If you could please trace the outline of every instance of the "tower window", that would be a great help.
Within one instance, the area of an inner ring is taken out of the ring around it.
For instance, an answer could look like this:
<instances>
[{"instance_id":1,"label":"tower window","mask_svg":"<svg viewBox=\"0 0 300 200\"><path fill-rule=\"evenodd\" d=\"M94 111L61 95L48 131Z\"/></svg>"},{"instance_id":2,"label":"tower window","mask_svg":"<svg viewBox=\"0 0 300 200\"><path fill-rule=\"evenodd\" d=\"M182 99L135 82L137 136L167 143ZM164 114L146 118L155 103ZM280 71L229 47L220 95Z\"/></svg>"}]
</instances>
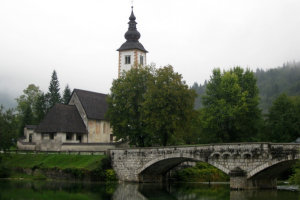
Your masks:
<instances>
[{"instance_id":1,"label":"tower window","mask_svg":"<svg viewBox=\"0 0 300 200\"><path fill-rule=\"evenodd\" d=\"M130 64L131 62L131 56L130 55L126 55L125 58L125 64Z\"/></svg>"},{"instance_id":2,"label":"tower window","mask_svg":"<svg viewBox=\"0 0 300 200\"><path fill-rule=\"evenodd\" d=\"M143 60L144 62L143 57L141 54L140 59L140 64L143 65L144 64Z\"/></svg>"}]
</instances>

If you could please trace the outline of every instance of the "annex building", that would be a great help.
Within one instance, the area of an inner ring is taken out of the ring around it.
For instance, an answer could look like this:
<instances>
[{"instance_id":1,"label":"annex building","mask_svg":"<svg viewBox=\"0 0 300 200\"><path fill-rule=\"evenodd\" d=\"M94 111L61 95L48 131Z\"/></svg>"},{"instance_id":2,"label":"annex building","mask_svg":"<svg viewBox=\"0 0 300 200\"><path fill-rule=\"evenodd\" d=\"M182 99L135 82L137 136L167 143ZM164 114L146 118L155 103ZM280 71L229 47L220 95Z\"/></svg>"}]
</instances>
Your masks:
<instances>
[{"instance_id":1,"label":"annex building","mask_svg":"<svg viewBox=\"0 0 300 200\"><path fill-rule=\"evenodd\" d=\"M19 140L17 143L18 149L23 150L46 151L103 151L114 148L117 146L122 145L120 142L115 141L109 121L105 119L105 113L107 112L108 106L106 99L107 95L105 94L79 89L74 89L72 93L71 98L68 105L61 104L57 104L51 108L39 125L27 125L24 129L24 138ZM119 53L118 76L120 77L124 71L128 71L133 67L137 67L142 65L146 65L146 54L147 52L141 43L139 42L140 34L137 30L136 25L136 17L134 16L133 7L129 19L129 27L125 35L126 42L118 49Z\"/></svg>"}]
</instances>

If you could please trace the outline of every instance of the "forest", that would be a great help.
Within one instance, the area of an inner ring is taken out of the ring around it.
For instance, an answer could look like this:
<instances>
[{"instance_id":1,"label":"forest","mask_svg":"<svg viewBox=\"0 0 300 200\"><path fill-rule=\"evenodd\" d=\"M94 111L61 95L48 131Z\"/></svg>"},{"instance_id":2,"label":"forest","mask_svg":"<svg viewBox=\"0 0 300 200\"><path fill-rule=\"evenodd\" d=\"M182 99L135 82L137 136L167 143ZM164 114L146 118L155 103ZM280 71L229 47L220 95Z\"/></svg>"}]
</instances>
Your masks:
<instances>
[{"instance_id":1,"label":"forest","mask_svg":"<svg viewBox=\"0 0 300 200\"><path fill-rule=\"evenodd\" d=\"M300 62L286 62L283 66L267 70L257 69L254 73L257 80L257 84L259 92L260 101L259 106L262 109L263 113L267 113L272 103L280 94L284 93L289 96L300 96ZM192 87L196 92L198 96L195 101L195 108L198 109L203 106L202 101L202 97L205 93L207 81L202 84L195 82Z\"/></svg>"}]
</instances>

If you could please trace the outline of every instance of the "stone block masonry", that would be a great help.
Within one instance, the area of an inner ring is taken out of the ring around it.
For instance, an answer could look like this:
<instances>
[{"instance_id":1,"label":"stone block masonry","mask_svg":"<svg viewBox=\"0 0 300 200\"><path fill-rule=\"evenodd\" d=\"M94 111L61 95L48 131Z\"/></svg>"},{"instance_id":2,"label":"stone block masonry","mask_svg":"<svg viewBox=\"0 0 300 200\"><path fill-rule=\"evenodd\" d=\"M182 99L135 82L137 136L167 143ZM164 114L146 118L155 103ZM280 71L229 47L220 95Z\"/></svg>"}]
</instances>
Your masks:
<instances>
[{"instance_id":1,"label":"stone block masonry","mask_svg":"<svg viewBox=\"0 0 300 200\"><path fill-rule=\"evenodd\" d=\"M289 167L300 158L300 152L299 154L300 145L292 143L234 143L232 144L216 144L196 146L185 146L142 148L120 149L110 150L112 165L118 176L119 180L133 182L160 182L165 180L166 173L183 162L190 161L199 161L208 163L216 167L230 176L230 188L235 189L276 188L276 179L278 175Z\"/></svg>"}]
</instances>

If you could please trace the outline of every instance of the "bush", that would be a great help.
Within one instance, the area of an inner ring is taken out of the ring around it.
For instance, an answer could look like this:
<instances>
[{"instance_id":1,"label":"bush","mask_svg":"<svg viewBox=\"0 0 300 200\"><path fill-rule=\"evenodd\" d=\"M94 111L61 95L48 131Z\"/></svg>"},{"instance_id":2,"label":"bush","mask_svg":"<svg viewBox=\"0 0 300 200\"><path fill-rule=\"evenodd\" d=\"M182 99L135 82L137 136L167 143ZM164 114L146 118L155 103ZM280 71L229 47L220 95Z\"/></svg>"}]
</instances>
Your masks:
<instances>
[{"instance_id":1,"label":"bush","mask_svg":"<svg viewBox=\"0 0 300 200\"><path fill-rule=\"evenodd\" d=\"M113 169L106 169L105 172L105 181L108 182L116 181L117 180L115 172Z\"/></svg>"},{"instance_id":2,"label":"bush","mask_svg":"<svg viewBox=\"0 0 300 200\"><path fill-rule=\"evenodd\" d=\"M300 160L294 167L294 173L289 179L289 183L292 184L300 185Z\"/></svg>"},{"instance_id":3,"label":"bush","mask_svg":"<svg viewBox=\"0 0 300 200\"><path fill-rule=\"evenodd\" d=\"M181 169L175 172L174 178L178 180L178 181L191 182L209 182L224 181L228 181L229 177L224 173L218 169L206 163L204 163L198 162L195 167L191 167L183 169Z\"/></svg>"}]
</instances>

